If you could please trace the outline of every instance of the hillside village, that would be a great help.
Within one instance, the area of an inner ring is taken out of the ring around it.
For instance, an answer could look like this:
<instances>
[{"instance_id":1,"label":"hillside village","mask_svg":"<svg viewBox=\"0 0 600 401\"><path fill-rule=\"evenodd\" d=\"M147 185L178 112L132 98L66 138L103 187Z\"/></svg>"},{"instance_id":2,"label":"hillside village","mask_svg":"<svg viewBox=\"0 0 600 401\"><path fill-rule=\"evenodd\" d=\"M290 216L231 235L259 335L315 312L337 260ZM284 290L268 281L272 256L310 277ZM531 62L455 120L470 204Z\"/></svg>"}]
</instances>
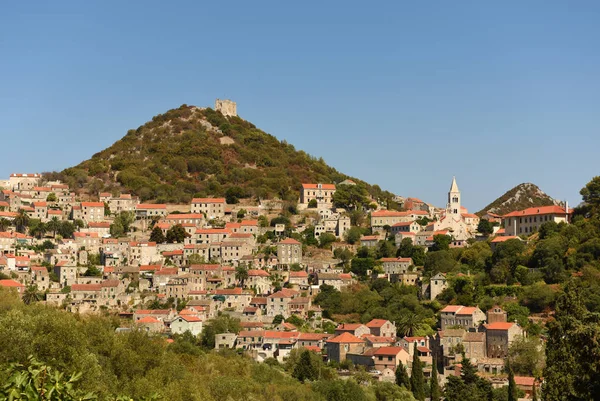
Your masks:
<instances>
[{"instance_id":1,"label":"hillside village","mask_svg":"<svg viewBox=\"0 0 600 401\"><path fill-rule=\"evenodd\" d=\"M362 367L379 381L394 381L400 363L410 372L416 354L424 366L424 376L431 376L434 362L442 384L448 376L460 375L460 353L497 387L508 384L503 369L511 344L528 334L520 324L507 318L507 312L497 305L489 308L448 303L437 312L437 331L423 336L399 326L401 322L373 318L363 322L338 319L323 307L324 294L351 288L366 280L414 289L422 303L433 302L449 287L447 274L424 275L422 260L398 255L407 242L422 255L437 247L467 248L480 241L489 241L492 247L513 239L523 240L546 222L569 223L572 211L568 207L546 206L514 211L502 216L489 213L481 218L465 209L456 178L451 179L446 208L437 208L416 198L395 198L400 207L392 211L373 197L361 203L352 200L357 184L350 179L337 183L301 183L300 197L292 209L279 199L247 200L229 204L224 197L193 198L189 204L142 203L138 197L124 193L101 193L94 199L82 199L67 185L38 174L14 174L0 183L0 275L0 286L15 288L26 302L40 301L76 313L109 313L121 317L121 331L137 328L168 337L187 332L200 337L209 321L225 314L240 321L240 332L214 333L215 349L234 348L261 362L274 359L283 364L294 349L304 348L341 367L339 375L348 374L347 366ZM534 390L536 378L518 376L515 381L528 397ZM366 219L356 218L359 211Z\"/></svg>"}]
</instances>

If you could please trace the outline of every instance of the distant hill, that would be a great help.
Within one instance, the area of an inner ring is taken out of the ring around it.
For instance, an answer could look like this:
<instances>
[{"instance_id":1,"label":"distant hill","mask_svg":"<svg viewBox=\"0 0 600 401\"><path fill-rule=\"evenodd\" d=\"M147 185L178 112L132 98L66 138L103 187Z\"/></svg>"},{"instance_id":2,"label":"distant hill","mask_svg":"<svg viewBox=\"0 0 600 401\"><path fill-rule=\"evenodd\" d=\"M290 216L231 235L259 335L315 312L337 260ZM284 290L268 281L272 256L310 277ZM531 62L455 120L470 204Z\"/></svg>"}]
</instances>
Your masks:
<instances>
[{"instance_id":1,"label":"distant hill","mask_svg":"<svg viewBox=\"0 0 600 401\"><path fill-rule=\"evenodd\" d=\"M48 173L49 178L62 179L81 194L94 196L101 192L125 192L137 195L144 201L179 203L189 202L192 197L217 196L233 193L239 198L252 197L297 200L302 182L323 183L336 183L349 179L364 186L375 199L384 199L394 195L379 188L343 174L326 164L322 158L316 158L273 136L264 132L251 123L238 117L227 117L214 109L183 105L158 116L136 129L128 131L126 135L111 146L76 166L57 173Z\"/></svg>"},{"instance_id":2,"label":"distant hill","mask_svg":"<svg viewBox=\"0 0 600 401\"><path fill-rule=\"evenodd\" d=\"M557 205L561 203L545 193L537 186L531 183L522 183L511 189L488 205L476 214L481 216L487 212L495 213L501 215L509 213L516 210L520 210L532 207Z\"/></svg>"}]
</instances>

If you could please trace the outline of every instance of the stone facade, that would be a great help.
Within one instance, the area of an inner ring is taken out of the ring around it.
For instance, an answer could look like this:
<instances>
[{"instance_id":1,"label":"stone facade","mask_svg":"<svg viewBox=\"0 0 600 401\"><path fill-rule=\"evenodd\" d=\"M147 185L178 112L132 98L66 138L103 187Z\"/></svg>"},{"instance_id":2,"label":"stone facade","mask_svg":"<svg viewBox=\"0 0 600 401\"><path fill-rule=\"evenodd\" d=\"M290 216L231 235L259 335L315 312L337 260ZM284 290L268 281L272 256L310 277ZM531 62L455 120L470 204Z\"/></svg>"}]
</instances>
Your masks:
<instances>
[{"instance_id":1,"label":"stone facade","mask_svg":"<svg viewBox=\"0 0 600 401\"><path fill-rule=\"evenodd\" d=\"M237 116L237 106L236 102L226 99L222 100L220 99L216 99L215 104L215 110L220 112L225 116L229 117L233 117Z\"/></svg>"}]
</instances>

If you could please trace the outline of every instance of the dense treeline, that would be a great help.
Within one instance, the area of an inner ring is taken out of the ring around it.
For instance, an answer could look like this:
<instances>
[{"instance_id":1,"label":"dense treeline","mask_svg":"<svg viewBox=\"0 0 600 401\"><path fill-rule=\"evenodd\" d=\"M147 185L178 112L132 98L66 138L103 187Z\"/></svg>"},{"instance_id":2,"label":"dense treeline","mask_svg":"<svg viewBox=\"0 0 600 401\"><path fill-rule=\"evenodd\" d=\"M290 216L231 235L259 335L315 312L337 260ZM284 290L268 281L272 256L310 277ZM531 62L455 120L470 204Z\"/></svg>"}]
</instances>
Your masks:
<instances>
[{"instance_id":1,"label":"dense treeline","mask_svg":"<svg viewBox=\"0 0 600 401\"><path fill-rule=\"evenodd\" d=\"M156 117L136 130L131 130L121 139L108 148L96 154L92 158L62 172L50 174L48 178L61 178L72 188L85 189L94 194L103 191L128 191L140 196L142 200L154 200L170 203L189 202L193 196L227 196L230 202L246 197L269 198L277 197L297 201L301 182L337 183L349 178L326 164L323 159L317 159L258 129L251 123L238 117L227 117L209 108L203 110L183 105ZM377 199L390 198L390 194L377 187L355 180L360 183ZM231 138L234 143L220 144L223 136Z\"/></svg>"},{"instance_id":2,"label":"dense treeline","mask_svg":"<svg viewBox=\"0 0 600 401\"><path fill-rule=\"evenodd\" d=\"M30 398L13 398L18 399L62 399L137 400L206 401L215 400L320 400L376 401L413 400L409 392L390 383L372 383L366 372L361 379L339 380L334 370L326 366L315 353L303 357L303 350L295 351L286 364L281 367L274 359L261 365L233 351L217 352L201 347L202 340L189 335L176 336L174 342L169 344L164 337L150 335L141 331L114 333L119 324L118 318L106 316L83 316L40 305L24 305L14 293L0 288L0 377L4 378L0 391L0 399L14 392L38 390L38 394ZM60 396L40 398L39 390L43 388L47 390L61 388ZM40 375L50 374L51 379L40 381ZM74 391L66 388L67 383Z\"/></svg>"}]
</instances>

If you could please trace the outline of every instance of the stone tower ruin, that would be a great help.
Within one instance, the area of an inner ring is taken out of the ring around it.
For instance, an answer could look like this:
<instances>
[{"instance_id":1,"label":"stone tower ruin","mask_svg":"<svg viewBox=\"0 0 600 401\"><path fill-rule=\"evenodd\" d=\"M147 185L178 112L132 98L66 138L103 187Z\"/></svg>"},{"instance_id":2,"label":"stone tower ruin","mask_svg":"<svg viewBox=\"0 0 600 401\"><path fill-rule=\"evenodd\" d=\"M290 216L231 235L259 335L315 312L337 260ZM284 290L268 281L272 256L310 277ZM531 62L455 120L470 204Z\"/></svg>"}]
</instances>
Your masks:
<instances>
[{"instance_id":1,"label":"stone tower ruin","mask_svg":"<svg viewBox=\"0 0 600 401\"><path fill-rule=\"evenodd\" d=\"M226 99L224 100L216 99L215 104L215 109L216 111L220 111L224 116L237 116L237 107L236 102Z\"/></svg>"}]
</instances>

